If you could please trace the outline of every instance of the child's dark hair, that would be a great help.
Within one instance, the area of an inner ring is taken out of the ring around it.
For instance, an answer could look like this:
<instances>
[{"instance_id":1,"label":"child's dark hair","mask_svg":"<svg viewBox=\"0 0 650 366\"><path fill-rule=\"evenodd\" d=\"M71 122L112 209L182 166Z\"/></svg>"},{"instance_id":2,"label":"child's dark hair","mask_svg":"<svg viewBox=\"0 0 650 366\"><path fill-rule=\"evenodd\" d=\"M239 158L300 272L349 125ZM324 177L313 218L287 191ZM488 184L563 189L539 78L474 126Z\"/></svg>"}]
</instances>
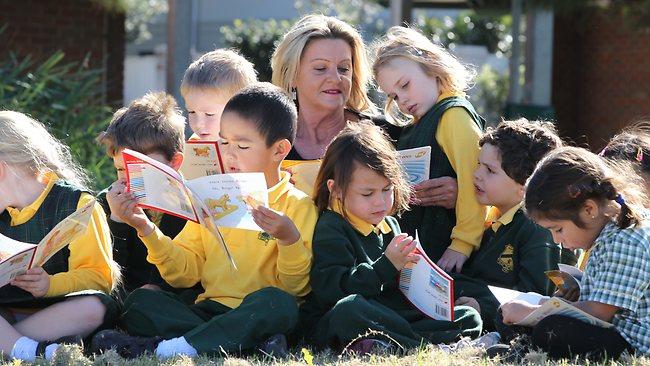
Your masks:
<instances>
[{"instance_id":1,"label":"child's dark hair","mask_svg":"<svg viewBox=\"0 0 650 366\"><path fill-rule=\"evenodd\" d=\"M638 168L640 173L650 176L650 122L638 122L625 129L611 139L605 148L601 151L600 155L609 159L622 160L631 162Z\"/></svg>"},{"instance_id":2,"label":"child's dark hair","mask_svg":"<svg viewBox=\"0 0 650 366\"><path fill-rule=\"evenodd\" d=\"M365 166L385 177L392 183L394 191L394 203L390 214L398 213L408 208L410 188L402 168L397 160L395 149L384 132L377 126L366 120L353 123L349 123L347 127L340 132L328 147L315 182L314 200L320 212L324 211L330 204L330 193L327 186L328 179L334 180L336 189L340 190L342 198L341 204L345 216L345 197L351 181L355 166Z\"/></svg>"},{"instance_id":3,"label":"child's dark hair","mask_svg":"<svg viewBox=\"0 0 650 366\"><path fill-rule=\"evenodd\" d=\"M641 179L632 169L619 163L608 162L604 159L583 148L569 147L562 147L548 154L538 165L526 184L525 207L527 214L534 219L539 218L544 218L552 220L569 220L582 229L586 224L580 220L579 213L588 199L594 200L603 208L613 200L621 205L621 209L616 221L619 228L626 228L632 225L636 226L641 222L640 212L647 203L647 197L641 183Z\"/></svg>"},{"instance_id":4,"label":"child's dark hair","mask_svg":"<svg viewBox=\"0 0 650 366\"><path fill-rule=\"evenodd\" d=\"M122 149L127 148L144 154L148 154L156 152L161 153L169 160L173 158L175 153L183 151L184 141L185 120L176 102L172 96L163 92L151 92L130 103L128 107L122 108L115 112L108 128L97 137L97 142L105 146L109 155L114 156Z\"/></svg>"},{"instance_id":5,"label":"child's dark hair","mask_svg":"<svg viewBox=\"0 0 650 366\"><path fill-rule=\"evenodd\" d=\"M512 121L502 121L498 126L488 128L479 141L479 145L490 144L498 149L501 161L501 167L508 176L519 184L524 185L527 179L532 173L537 163L548 153L554 149L562 146L562 141L552 123L543 121L529 121L524 118Z\"/></svg>"},{"instance_id":6,"label":"child's dark hair","mask_svg":"<svg viewBox=\"0 0 650 366\"><path fill-rule=\"evenodd\" d=\"M254 124L255 128L265 140L268 147L280 140L287 139L292 145L296 136L297 122L297 111L295 105L288 95L280 88L270 83L264 82L259 82L246 87L236 94L229 100L224 109L223 114L231 113L235 113L242 118Z\"/></svg>"}]
</instances>

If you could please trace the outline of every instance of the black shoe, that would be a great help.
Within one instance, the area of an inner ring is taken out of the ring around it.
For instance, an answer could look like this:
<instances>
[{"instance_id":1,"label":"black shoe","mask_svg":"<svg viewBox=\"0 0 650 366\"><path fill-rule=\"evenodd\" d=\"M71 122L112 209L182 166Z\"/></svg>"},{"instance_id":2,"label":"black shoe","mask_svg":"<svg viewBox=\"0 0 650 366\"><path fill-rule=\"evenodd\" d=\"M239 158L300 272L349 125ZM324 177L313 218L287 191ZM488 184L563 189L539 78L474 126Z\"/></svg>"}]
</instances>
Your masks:
<instances>
[{"instance_id":1,"label":"black shoe","mask_svg":"<svg viewBox=\"0 0 650 366\"><path fill-rule=\"evenodd\" d=\"M154 354L157 346L163 339L159 337L145 337L131 336L115 330L105 330L98 333L93 337L91 345L91 351L96 354L104 352L113 348L121 357L128 359L136 358L147 353Z\"/></svg>"},{"instance_id":2,"label":"black shoe","mask_svg":"<svg viewBox=\"0 0 650 366\"><path fill-rule=\"evenodd\" d=\"M42 341L38 343L36 351L36 356L45 358L45 351L47 347L53 344L66 345L78 345L83 349L84 346L82 337L78 335L71 336L65 336L53 341Z\"/></svg>"},{"instance_id":3,"label":"black shoe","mask_svg":"<svg viewBox=\"0 0 650 366\"><path fill-rule=\"evenodd\" d=\"M502 361L508 363L521 363L524 359L531 349L530 338L524 335L520 335L508 344L496 344L486 349L487 356L491 358L497 357Z\"/></svg>"},{"instance_id":4,"label":"black shoe","mask_svg":"<svg viewBox=\"0 0 650 366\"><path fill-rule=\"evenodd\" d=\"M267 339L258 348L263 354L279 358L284 358L288 357L288 349L286 336L283 334L275 334Z\"/></svg>"}]
</instances>

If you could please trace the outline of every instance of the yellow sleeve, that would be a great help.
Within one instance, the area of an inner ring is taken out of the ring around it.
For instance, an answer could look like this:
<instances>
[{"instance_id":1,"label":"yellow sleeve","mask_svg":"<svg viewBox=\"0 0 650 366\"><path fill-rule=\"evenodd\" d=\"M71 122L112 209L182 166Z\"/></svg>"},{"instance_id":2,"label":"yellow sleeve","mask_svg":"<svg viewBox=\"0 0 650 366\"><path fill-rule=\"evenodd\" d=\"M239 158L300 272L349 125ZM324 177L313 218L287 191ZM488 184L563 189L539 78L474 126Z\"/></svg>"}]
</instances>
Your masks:
<instances>
[{"instance_id":1,"label":"yellow sleeve","mask_svg":"<svg viewBox=\"0 0 650 366\"><path fill-rule=\"evenodd\" d=\"M50 285L46 297L58 296L78 291L92 289L110 293L119 275L119 269L113 261L111 236L105 214L100 204L95 203L92 215L88 228L84 234L69 244L70 255L68 261L68 271L55 274L50 277ZM95 197L83 192L76 208L80 208L89 203Z\"/></svg>"},{"instance_id":2,"label":"yellow sleeve","mask_svg":"<svg viewBox=\"0 0 650 366\"><path fill-rule=\"evenodd\" d=\"M456 214L456 225L452 231L451 237L452 241L449 248L468 256L479 247L483 232L486 215L486 207L479 204L476 198L473 182L473 173L478 163L479 148L478 141L482 132L463 107L454 107L446 111L441 118L435 138L448 158L457 175L458 193L455 210Z\"/></svg>"},{"instance_id":3,"label":"yellow sleeve","mask_svg":"<svg viewBox=\"0 0 650 366\"><path fill-rule=\"evenodd\" d=\"M312 261L312 239L318 215L317 209L313 202L309 197L305 197L297 202L286 214L293 222L300 233L300 239L296 242L287 246L278 245L278 257L277 262L279 281L289 293L295 296L303 296L308 294L310 290L309 281L309 277Z\"/></svg>"},{"instance_id":4,"label":"yellow sleeve","mask_svg":"<svg viewBox=\"0 0 650 366\"><path fill-rule=\"evenodd\" d=\"M147 248L148 252L147 260L157 267L163 279L172 286L181 288L192 286L201 280L201 276L206 258L204 243L212 235L204 231L201 225L188 221L182 231L173 239L163 234L156 226L154 231L147 236L140 238Z\"/></svg>"}]
</instances>

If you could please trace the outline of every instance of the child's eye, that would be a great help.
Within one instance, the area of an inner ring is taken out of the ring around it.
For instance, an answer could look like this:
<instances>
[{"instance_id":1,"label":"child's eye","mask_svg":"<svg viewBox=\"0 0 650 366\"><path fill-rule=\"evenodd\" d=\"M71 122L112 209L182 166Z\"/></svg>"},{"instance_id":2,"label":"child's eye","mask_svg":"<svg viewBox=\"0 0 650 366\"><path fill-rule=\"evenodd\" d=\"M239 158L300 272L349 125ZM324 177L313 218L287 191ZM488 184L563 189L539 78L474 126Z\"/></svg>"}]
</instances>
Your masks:
<instances>
[{"instance_id":1,"label":"child's eye","mask_svg":"<svg viewBox=\"0 0 650 366\"><path fill-rule=\"evenodd\" d=\"M561 233L563 229L564 228L559 228L555 231L558 233Z\"/></svg>"},{"instance_id":2,"label":"child's eye","mask_svg":"<svg viewBox=\"0 0 650 366\"><path fill-rule=\"evenodd\" d=\"M393 190L393 186L389 186L391 187L387 187L383 189L383 193L384 192L392 191Z\"/></svg>"},{"instance_id":3,"label":"child's eye","mask_svg":"<svg viewBox=\"0 0 650 366\"><path fill-rule=\"evenodd\" d=\"M407 82L405 83L401 86L402 89L406 89L410 82Z\"/></svg>"},{"instance_id":4,"label":"child's eye","mask_svg":"<svg viewBox=\"0 0 650 366\"><path fill-rule=\"evenodd\" d=\"M372 196L372 192L367 192L369 193L362 193L363 198L364 197L368 197Z\"/></svg>"},{"instance_id":5,"label":"child's eye","mask_svg":"<svg viewBox=\"0 0 650 366\"><path fill-rule=\"evenodd\" d=\"M215 116L215 113L206 113L205 112L206 116L210 117Z\"/></svg>"},{"instance_id":6,"label":"child's eye","mask_svg":"<svg viewBox=\"0 0 650 366\"><path fill-rule=\"evenodd\" d=\"M249 149L249 147L245 146L238 145L238 148L244 150Z\"/></svg>"},{"instance_id":7,"label":"child's eye","mask_svg":"<svg viewBox=\"0 0 650 366\"><path fill-rule=\"evenodd\" d=\"M220 140L219 143L221 145L228 145L228 142L225 140Z\"/></svg>"},{"instance_id":8,"label":"child's eye","mask_svg":"<svg viewBox=\"0 0 650 366\"><path fill-rule=\"evenodd\" d=\"M187 114L195 114L195 111L191 110L186 111L189 113Z\"/></svg>"}]
</instances>

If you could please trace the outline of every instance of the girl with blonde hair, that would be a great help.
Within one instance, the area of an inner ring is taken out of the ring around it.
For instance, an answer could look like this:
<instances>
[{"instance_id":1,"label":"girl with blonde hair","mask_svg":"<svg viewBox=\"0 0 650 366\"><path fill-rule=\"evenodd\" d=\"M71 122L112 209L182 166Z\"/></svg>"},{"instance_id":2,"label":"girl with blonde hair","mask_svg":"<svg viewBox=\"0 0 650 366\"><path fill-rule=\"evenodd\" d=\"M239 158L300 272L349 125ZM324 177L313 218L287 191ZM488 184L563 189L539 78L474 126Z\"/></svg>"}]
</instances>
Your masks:
<instances>
[{"instance_id":1,"label":"girl with blonde hair","mask_svg":"<svg viewBox=\"0 0 650 366\"><path fill-rule=\"evenodd\" d=\"M4 316L0 320L0 351L13 358L32 362L38 355L50 359L60 343L80 343L81 338L87 336L101 326L106 326L117 314L117 304L107 295L119 280L119 270L112 260L111 239L104 213L99 204L95 204L87 232L52 257L41 267L35 267L14 278L10 284L0 288L0 308ZM94 200L87 187L88 180L82 169L74 162L67 147L47 132L42 124L22 113L10 111L0 111L0 234L16 240L36 244L59 222L70 214Z\"/></svg>"},{"instance_id":2,"label":"girl with blonde hair","mask_svg":"<svg viewBox=\"0 0 650 366\"><path fill-rule=\"evenodd\" d=\"M421 242L428 255L447 271L459 272L469 256L480 244L486 211L478 202L474 193L473 172L477 164L479 152L478 142L484 127L484 120L476 112L464 93L470 86L474 73L443 48L434 44L417 30L403 27L392 27L385 36L375 43L373 72L382 91L388 95L385 110L388 117L395 122L405 126L397 142L398 150L431 145L432 153L429 180L415 186L415 195L411 209L400 218L400 224L405 231L412 232L418 229ZM432 194L431 181L448 176L456 178L458 183L458 192L454 210L421 199ZM395 104L400 112L395 111Z\"/></svg>"}]
</instances>

